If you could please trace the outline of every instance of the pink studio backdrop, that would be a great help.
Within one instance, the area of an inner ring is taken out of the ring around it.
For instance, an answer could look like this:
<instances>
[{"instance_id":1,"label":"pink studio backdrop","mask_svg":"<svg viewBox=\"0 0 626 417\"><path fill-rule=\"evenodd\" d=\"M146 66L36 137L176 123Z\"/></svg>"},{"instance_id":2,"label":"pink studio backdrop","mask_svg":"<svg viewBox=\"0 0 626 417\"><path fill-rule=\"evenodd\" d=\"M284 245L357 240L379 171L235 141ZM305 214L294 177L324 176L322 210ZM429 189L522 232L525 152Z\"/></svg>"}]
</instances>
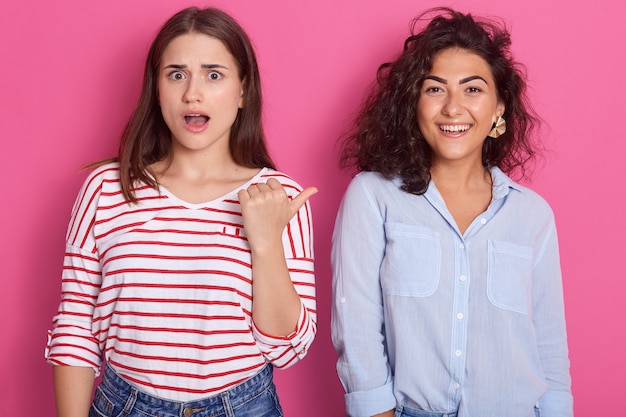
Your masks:
<instances>
[{"instance_id":1,"label":"pink studio backdrop","mask_svg":"<svg viewBox=\"0 0 626 417\"><path fill-rule=\"evenodd\" d=\"M216 5L233 14L249 32L257 48L266 99L265 118L270 145L278 165L305 186L315 185L321 190L312 200L315 221L319 323L319 334L307 358L293 368L275 374L286 416L343 416L343 392L335 372L335 355L330 339L330 238L336 211L349 177L337 167L336 140L348 125L380 63L395 56L407 34L409 20L421 9L442 4L431 0L267 0L173 1L140 0L80 1L5 1L0 6L0 125L3 131L0 153L1 242L0 341L0 416L12 415L20 410L43 417L55 416L50 368L43 359L46 334L58 304L65 229L76 193L86 174L80 167L87 162L114 155L119 134L138 95L144 56L156 28L172 13L187 5ZM626 50L625 7L620 0L570 2L565 0L512 2L479 0L446 3L462 10L505 17L512 29L515 55L528 67L533 100L549 126L546 137L552 152L531 185L551 202L559 225L576 414L585 417L623 409L623 378L626 373L626 359L618 349L626 345L626 327L617 313L624 307L623 253L619 242L626 230L623 209L626 142L623 137Z\"/></svg>"}]
</instances>

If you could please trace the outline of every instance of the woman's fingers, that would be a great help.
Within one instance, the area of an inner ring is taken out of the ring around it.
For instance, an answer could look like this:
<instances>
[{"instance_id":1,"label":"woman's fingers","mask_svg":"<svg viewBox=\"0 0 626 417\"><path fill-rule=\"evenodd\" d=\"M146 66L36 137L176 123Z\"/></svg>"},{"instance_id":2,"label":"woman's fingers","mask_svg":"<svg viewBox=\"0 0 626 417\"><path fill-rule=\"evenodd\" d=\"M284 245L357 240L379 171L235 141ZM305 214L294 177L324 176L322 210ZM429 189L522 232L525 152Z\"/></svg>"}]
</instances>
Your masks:
<instances>
[{"instance_id":1,"label":"woman's fingers","mask_svg":"<svg viewBox=\"0 0 626 417\"><path fill-rule=\"evenodd\" d=\"M290 206L293 217L298 211L306 202L310 197L318 192L318 189L315 187L308 187L301 192L290 201Z\"/></svg>"},{"instance_id":2,"label":"woman's fingers","mask_svg":"<svg viewBox=\"0 0 626 417\"><path fill-rule=\"evenodd\" d=\"M273 210L279 210L284 204L288 204L289 210L289 219L295 215L311 196L318 192L317 187L309 187L305 189L297 195L290 201L281 183L274 178L270 178L266 183L259 183L252 185L246 189L239 191L239 195L240 203L246 207L259 209L264 206Z\"/></svg>"}]
</instances>

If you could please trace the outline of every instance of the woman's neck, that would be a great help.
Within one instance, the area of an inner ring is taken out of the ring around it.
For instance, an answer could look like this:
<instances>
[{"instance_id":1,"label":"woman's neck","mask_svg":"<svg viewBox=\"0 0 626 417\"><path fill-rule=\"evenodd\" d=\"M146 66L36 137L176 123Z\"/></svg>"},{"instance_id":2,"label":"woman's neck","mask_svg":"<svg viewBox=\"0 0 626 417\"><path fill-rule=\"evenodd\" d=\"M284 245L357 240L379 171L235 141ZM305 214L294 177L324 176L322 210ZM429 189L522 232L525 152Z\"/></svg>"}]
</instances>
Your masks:
<instances>
[{"instance_id":1,"label":"woman's neck","mask_svg":"<svg viewBox=\"0 0 626 417\"><path fill-rule=\"evenodd\" d=\"M490 171L480 164L475 164L471 165L465 164L434 164L430 169L431 178L438 188L443 187L452 190L463 190L482 189L486 186L491 188L492 181Z\"/></svg>"}]
</instances>

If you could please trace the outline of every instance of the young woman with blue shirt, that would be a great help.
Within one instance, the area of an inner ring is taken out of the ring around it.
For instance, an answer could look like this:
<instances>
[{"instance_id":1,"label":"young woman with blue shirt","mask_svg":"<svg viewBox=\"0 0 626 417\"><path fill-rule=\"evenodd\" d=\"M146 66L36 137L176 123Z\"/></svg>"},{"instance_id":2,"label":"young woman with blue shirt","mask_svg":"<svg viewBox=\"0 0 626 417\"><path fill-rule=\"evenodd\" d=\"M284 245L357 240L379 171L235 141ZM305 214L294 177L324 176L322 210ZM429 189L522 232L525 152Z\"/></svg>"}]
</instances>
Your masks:
<instances>
[{"instance_id":1,"label":"young woman with blue shirt","mask_svg":"<svg viewBox=\"0 0 626 417\"><path fill-rule=\"evenodd\" d=\"M572 416L572 397L558 245L553 211L541 196L510 179L508 174L526 175L525 168L540 149L534 134L539 121L528 103L523 67L510 56L510 35L503 25L441 7L418 16L400 57L380 67L376 84L359 113L353 133L346 140L341 162L360 171L348 186L339 211L334 232L332 253L334 304L331 336L339 357L337 367L344 388L348 416L490 417Z\"/></svg>"}]
</instances>

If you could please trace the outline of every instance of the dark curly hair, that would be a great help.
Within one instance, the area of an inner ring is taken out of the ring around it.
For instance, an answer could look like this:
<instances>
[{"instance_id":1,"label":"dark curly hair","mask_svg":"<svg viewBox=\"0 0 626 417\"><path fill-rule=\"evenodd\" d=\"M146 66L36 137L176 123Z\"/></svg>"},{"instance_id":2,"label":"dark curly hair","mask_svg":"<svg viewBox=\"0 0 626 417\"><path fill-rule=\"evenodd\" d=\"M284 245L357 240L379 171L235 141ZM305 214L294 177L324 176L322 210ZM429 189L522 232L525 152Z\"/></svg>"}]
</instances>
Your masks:
<instances>
[{"instance_id":1,"label":"dark curly hair","mask_svg":"<svg viewBox=\"0 0 626 417\"><path fill-rule=\"evenodd\" d=\"M416 114L416 108L424 79L432 69L434 57L442 50L455 47L471 51L482 57L489 65L496 84L498 97L505 103L506 133L496 139L488 138L484 141L482 153L483 164L487 169L496 166L508 174L526 178L530 177L526 164L540 152L540 143L534 139L534 132L541 122L532 108L526 94L525 68L513 59L510 50L511 40L506 25L475 18L470 14L464 14L449 8L433 8L417 16L411 23L411 36L406 39L403 52L394 62L386 63L379 67L376 81L357 115L354 128L344 138L340 160L343 167L355 166L360 171L373 171L381 173L386 178L401 177L403 181L402 189L407 192L420 195L426 191L431 178L432 151L419 130ZM425 21L429 22L419 33L415 31Z\"/></svg>"}]
</instances>

